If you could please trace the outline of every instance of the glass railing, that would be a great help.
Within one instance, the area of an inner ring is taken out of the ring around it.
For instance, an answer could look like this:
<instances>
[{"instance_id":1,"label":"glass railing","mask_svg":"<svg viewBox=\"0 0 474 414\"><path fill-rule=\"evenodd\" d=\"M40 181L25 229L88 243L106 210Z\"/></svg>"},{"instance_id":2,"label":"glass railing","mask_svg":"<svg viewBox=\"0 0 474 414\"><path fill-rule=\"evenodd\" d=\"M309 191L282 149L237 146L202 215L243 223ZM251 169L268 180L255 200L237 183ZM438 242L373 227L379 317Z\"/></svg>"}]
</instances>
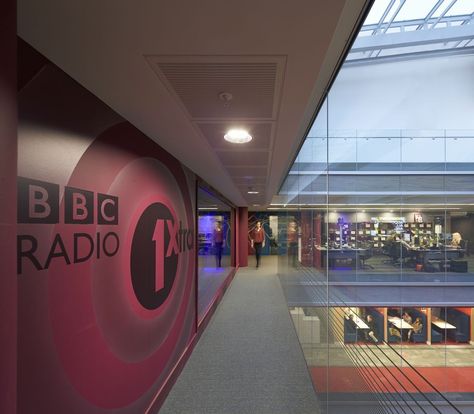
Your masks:
<instances>
[{"instance_id":1,"label":"glass railing","mask_svg":"<svg viewBox=\"0 0 474 414\"><path fill-rule=\"evenodd\" d=\"M326 131L322 129L310 131L310 135L306 139L293 166L291 173L296 174L311 171L315 173L326 171L333 172L340 171L411 171L424 171L429 172L433 167L439 169L434 171L446 172L445 164L453 164L453 169L461 171L472 171L472 164L474 159L474 130L332 130ZM417 168L415 164L423 164ZM471 169L466 169L470 164Z\"/></svg>"}]
</instances>

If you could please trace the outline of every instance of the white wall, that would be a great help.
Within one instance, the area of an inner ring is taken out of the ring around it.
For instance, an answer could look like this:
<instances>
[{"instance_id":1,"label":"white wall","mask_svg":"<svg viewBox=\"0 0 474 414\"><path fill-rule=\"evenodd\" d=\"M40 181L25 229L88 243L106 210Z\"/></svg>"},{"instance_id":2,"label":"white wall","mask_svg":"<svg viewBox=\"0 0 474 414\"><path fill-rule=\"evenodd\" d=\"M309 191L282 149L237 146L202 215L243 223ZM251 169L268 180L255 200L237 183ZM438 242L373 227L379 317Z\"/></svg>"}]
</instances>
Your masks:
<instances>
[{"instance_id":1,"label":"white wall","mask_svg":"<svg viewBox=\"0 0 474 414\"><path fill-rule=\"evenodd\" d=\"M434 57L421 59L343 67L329 94L328 100L323 106L310 132L309 137L303 146L297 161L304 162L391 162L472 162L474 158L474 55L459 55L447 57ZM329 149L326 138L329 129Z\"/></svg>"},{"instance_id":2,"label":"white wall","mask_svg":"<svg viewBox=\"0 0 474 414\"><path fill-rule=\"evenodd\" d=\"M457 55L459 56L439 57L355 66L347 66L342 69L329 95L329 129L360 129L364 130L385 129L424 129L428 130L441 129L474 129L474 55Z\"/></svg>"}]
</instances>

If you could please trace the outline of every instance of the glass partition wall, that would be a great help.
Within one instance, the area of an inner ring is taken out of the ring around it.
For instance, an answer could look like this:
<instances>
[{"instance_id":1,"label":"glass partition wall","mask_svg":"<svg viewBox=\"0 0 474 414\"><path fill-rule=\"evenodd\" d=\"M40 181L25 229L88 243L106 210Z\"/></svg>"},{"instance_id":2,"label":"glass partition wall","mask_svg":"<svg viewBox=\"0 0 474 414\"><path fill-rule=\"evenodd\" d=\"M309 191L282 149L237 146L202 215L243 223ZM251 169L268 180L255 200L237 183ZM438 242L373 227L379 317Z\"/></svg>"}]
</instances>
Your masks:
<instances>
[{"instance_id":1,"label":"glass partition wall","mask_svg":"<svg viewBox=\"0 0 474 414\"><path fill-rule=\"evenodd\" d=\"M230 273L234 268L232 261L233 237L233 211L232 207L223 201L207 188L202 187L198 187L198 220L197 224L198 230L198 318L199 322L203 319L207 311L214 301L216 295Z\"/></svg>"},{"instance_id":2,"label":"glass partition wall","mask_svg":"<svg viewBox=\"0 0 474 414\"><path fill-rule=\"evenodd\" d=\"M271 207L273 211L286 212L287 226L280 239L279 276L322 410L327 413L474 412L474 312L474 144L474 49L465 47L466 41L449 42L458 20L474 38L473 2L443 2L415 1L385 2L377 0L352 49L326 98L296 159ZM406 20L396 17L421 13L422 3L427 10L426 15ZM452 15L447 3L455 3L459 14ZM444 38L441 48L434 47L434 40ZM379 24L374 24L374 13L378 13Z\"/></svg>"}]
</instances>

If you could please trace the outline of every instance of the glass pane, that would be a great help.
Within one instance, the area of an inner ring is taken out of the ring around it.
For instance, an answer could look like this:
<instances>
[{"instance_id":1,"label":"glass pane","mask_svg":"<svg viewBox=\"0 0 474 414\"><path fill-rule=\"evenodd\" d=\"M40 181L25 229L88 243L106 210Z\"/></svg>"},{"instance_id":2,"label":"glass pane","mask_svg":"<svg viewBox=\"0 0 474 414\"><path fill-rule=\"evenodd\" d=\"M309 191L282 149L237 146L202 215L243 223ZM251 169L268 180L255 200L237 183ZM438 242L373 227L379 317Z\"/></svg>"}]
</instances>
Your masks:
<instances>
[{"instance_id":1,"label":"glass pane","mask_svg":"<svg viewBox=\"0 0 474 414\"><path fill-rule=\"evenodd\" d=\"M446 16L450 16L471 15L474 11L474 6L472 0L457 0L456 2L449 10L446 14Z\"/></svg>"},{"instance_id":2,"label":"glass pane","mask_svg":"<svg viewBox=\"0 0 474 414\"><path fill-rule=\"evenodd\" d=\"M232 225L232 210L230 206L223 202L207 189L199 187L198 190L198 311L199 321L201 321L212 304L220 288L233 268L231 260L231 255L233 239L232 234L233 230Z\"/></svg>"},{"instance_id":3,"label":"glass pane","mask_svg":"<svg viewBox=\"0 0 474 414\"><path fill-rule=\"evenodd\" d=\"M280 255L278 272L316 391L324 413L347 412L347 407L356 401L361 412L437 412L460 413L454 404L464 408L471 404L474 387L472 382L474 279L473 241L474 237L474 121L470 111L474 106L472 90L465 85L472 85L473 52L445 55L446 48L455 48L458 41L411 42L417 33L408 42L373 53L357 51L349 56L362 58L343 65L278 196L287 221L281 230L287 247ZM407 1L395 20L424 19L437 3L443 11L452 1ZM365 25L365 33L372 33L388 6L391 1L376 1ZM394 23L393 28L401 31L428 30L413 22L402 30L401 23ZM387 21L401 2L394 1ZM437 35L450 31L440 23Z\"/></svg>"},{"instance_id":4,"label":"glass pane","mask_svg":"<svg viewBox=\"0 0 474 414\"><path fill-rule=\"evenodd\" d=\"M439 0L406 0L402 8L396 17L395 21L401 21L419 19L424 19L436 4ZM451 1L447 0L445 1Z\"/></svg>"},{"instance_id":5,"label":"glass pane","mask_svg":"<svg viewBox=\"0 0 474 414\"><path fill-rule=\"evenodd\" d=\"M385 11L389 5L390 4L390 0L382 0L374 2L374 3L364 23L365 25L376 24L380 21Z\"/></svg>"}]
</instances>

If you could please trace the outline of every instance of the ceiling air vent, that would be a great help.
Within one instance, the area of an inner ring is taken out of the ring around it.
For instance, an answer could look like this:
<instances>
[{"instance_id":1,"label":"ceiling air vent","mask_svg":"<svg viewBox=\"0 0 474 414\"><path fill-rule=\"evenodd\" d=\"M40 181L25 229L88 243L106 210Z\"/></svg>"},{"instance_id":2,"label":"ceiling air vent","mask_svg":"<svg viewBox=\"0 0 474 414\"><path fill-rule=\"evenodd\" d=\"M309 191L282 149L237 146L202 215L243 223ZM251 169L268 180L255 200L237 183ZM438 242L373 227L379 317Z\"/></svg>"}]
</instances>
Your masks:
<instances>
[{"instance_id":1,"label":"ceiling air vent","mask_svg":"<svg viewBox=\"0 0 474 414\"><path fill-rule=\"evenodd\" d=\"M168 88L178 99L191 118L195 120L239 118L244 119L273 119L277 117L279 97L283 77L285 58L280 56L176 56L148 56L147 58L153 69ZM224 101L221 97L224 92L232 96L231 100Z\"/></svg>"}]
</instances>

